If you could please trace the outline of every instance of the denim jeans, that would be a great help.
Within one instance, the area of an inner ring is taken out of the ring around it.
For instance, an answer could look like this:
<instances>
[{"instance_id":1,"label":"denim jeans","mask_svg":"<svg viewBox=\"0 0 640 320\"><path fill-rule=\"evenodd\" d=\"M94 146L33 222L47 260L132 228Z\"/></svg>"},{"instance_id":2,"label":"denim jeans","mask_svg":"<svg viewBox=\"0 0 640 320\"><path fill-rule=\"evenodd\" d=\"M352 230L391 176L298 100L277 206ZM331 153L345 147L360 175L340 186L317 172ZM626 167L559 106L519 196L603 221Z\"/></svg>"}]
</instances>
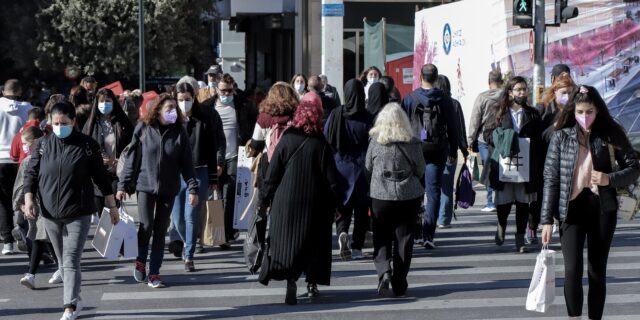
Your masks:
<instances>
[{"instance_id":1,"label":"denim jeans","mask_svg":"<svg viewBox=\"0 0 640 320\"><path fill-rule=\"evenodd\" d=\"M146 264L147 257L150 256L149 271L148 275L159 275L159 270L163 260L164 254L165 238L170 219L171 212L175 198L174 196L161 196L144 192L137 192L138 202L138 209L140 224L138 231L138 244L139 250L137 260L138 261ZM151 247L151 253L149 254L149 242L153 234L153 241Z\"/></svg>"},{"instance_id":2,"label":"denim jeans","mask_svg":"<svg viewBox=\"0 0 640 320\"><path fill-rule=\"evenodd\" d=\"M192 260L194 255L196 242L199 231L199 216L203 206L202 204L207 200L208 192L208 171L207 167L199 167L195 169L196 178L199 184L198 205L192 208L188 201L189 190L185 181L181 178L181 188L175 199L172 212L173 232L176 232L185 245L184 255L187 260Z\"/></svg>"},{"instance_id":3,"label":"denim jeans","mask_svg":"<svg viewBox=\"0 0 640 320\"><path fill-rule=\"evenodd\" d=\"M451 223L453 215L454 189L454 180L456 171L457 163L457 158L451 163L446 163L445 168L443 172L442 179L441 194L439 210L439 214L438 225L448 225Z\"/></svg>"},{"instance_id":4,"label":"denim jeans","mask_svg":"<svg viewBox=\"0 0 640 320\"><path fill-rule=\"evenodd\" d=\"M488 165L489 153L489 147L486 143L480 142L478 142L478 147L480 155L481 160L483 165ZM486 186L487 196L487 204L486 206L490 208L495 208L495 205L493 199L493 189L488 185Z\"/></svg>"},{"instance_id":5,"label":"denim jeans","mask_svg":"<svg viewBox=\"0 0 640 320\"><path fill-rule=\"evenodd\" d=\"M44 218L44 225L53 247L58 261L62 263L61 268L64 280L63 286L64 290L63 296L64 308L73 307L77 306L80 294L81 280L81 266L80 268L81 257L91 224L91 215L86 215L77 218L60 220L53 220Z\"/></svg>"},{"instance_id":6,"label":"denim jeans","mask_svg":"<svg viewBox=\"0 0 640 320\"><path fill-rule=\"evenodd\" d=\"M439 152L431 159L426 159L425 180L425 186L426 200L425 211L423 221L422 235L424 240L433 241L438 217L441 199L442 179L443 173L445 169L445 165L448 152L445 151Z\"/></svg>"}]
</instances>

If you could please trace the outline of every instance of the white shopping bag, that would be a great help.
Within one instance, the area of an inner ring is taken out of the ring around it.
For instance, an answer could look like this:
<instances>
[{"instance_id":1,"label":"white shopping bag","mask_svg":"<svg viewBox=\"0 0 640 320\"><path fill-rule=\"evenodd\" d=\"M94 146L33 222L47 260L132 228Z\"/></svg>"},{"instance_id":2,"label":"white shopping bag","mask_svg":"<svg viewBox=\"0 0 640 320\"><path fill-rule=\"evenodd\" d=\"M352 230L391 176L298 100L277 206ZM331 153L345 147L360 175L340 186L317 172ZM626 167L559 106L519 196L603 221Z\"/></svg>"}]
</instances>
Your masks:
<instances>
[{"instance_id":1,"label":"white shopping bag","mask_svg":"<svg viewBox=\"0 0 640 320\"><path fill-rule=\"evenodd\" d=\"M116 227L117 225L112 225L109 209L104 208L101 215L92 243L92 245L101 256L107 259L113 260L117 260L120 249L122 247L124 234Z\"/></svg>"},{"instance_id":2,"label":"white shopping bag","mask_svg":"<svg viewBox=\"0 0 640 320\"><path fill-rule=\"evenodd\" d=\"M253 187L254 175L251 169L255 158L246 156L245 147L240 146L238 150L237 172L236 179L236 187L233 228L241 230L248 230L250 223L253 219L253 215L256 210L256 189Z\"/></svg>"},{"instance_id":3,"label":"white shopping bag","mask_svg":"<svg viewBox=\"0 0 640 320\"><path fill-rule=\"evenodd\" d=\"M504 158L500 155L499 164L499 181L504 182L518 183L530 181L530 138L518 138L519 148L520 152L518 154Z\"/></svg>"},{"instance_id":4,"label":"white shopping bag","mask_svg":"<svg viewBox=\"0 0 640 320\"><path fill-rule=\"evenodd\" d=\"M137 228L134 219L127 212L123 204L119 209L120 217L120 221L115 227L118 231L122 233L123 243L122 257L126 258L136 258L138 255L138 249Z\"/></svg>"},{"instance_id":5,"label":"white shopping bag","mask_svg":"<svg viewBox=\"0 0 640 320\"><path fill-rule=\"evenodd\" d=\"M526 310L540 312L546 312L553 303L555 296L555 250L549 250L547 246L543 246L543 249L537 257L535 266L526 301Z\"/></svg>"}]
</instances>

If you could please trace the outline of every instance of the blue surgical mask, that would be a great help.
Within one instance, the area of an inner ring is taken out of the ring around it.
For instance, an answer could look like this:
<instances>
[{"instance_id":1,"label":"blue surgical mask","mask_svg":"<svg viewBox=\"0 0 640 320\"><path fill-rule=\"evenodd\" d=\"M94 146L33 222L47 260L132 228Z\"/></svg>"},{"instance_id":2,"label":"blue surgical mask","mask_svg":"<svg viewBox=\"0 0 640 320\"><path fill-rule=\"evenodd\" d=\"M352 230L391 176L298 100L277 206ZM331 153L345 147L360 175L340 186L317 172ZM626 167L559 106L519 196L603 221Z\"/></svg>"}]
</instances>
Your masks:
<instances>
[{"instance_id":1,"label":"blue surgical mask","mask_svg":"<svg viewBox=\"0 0 640 320\"><path fill-rule=\"evenodd\" d=\"M70 136L73 130L73 126L71 125L52 125L53 132L55 136L61 139L64 139Z\"/></svg>"},{"instance_id":2,"label":"blue surgical mask","mask_svg":"<svg viewBox=\"0 0 640 320\"><path fill-rule=\"evenodd\" d=\"M220 96L220 102L224 105L230 105L233 101L234 96L232 95L228 96Z\"/></svg>"},{"instance_id":3,"label":"blue surgical mask","mask_svg":"<svg viewBox=\"0 0 640 320\"><path fill-rule=\"evenodd\" d=\"M102 114L107 115L111 113L113 109L113 103L111 102L99 102L98 107L98 109Z\"/></svg>"}]
</instances>

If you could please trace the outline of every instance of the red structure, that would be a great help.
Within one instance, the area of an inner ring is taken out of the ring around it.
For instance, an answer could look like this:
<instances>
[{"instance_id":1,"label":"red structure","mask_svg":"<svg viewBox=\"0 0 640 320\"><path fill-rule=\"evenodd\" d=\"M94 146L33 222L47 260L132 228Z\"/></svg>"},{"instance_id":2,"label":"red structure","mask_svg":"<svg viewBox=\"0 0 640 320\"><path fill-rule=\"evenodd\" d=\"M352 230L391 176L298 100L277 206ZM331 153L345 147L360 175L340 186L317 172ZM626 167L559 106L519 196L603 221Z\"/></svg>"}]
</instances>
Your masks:
<instances>
[{"instance_id":1,"label":"red structure","mask_svg":"<svg viewBox=\"0 0 640 320\"><path fill-rule=\"evenodd\" d=\"M386 65L386 74L394 79L396 88L397 88L403 97L413 91L413 54L405 57L391 61L388 61Z\"/></svg>"}]
</instances>

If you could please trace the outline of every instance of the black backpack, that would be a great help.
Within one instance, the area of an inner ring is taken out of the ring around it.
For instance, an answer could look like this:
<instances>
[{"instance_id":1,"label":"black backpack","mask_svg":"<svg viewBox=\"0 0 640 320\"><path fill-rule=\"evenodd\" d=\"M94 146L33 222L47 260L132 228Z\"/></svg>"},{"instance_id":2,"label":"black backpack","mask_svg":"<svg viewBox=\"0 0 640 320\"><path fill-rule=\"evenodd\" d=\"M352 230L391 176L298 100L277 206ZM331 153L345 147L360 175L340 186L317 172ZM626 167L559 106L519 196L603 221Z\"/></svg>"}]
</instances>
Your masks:
<instances>
[{"instance_id":1,"label":"black backpack","mask_svg":"<svg viewBox=\"0 0 640 320\"><path fill-rule=\"evenodd\" d=\"M413 114L411 118L412 122L417 118L421 125L420 139L423 141L423 151L435 151L440 149L442 145L446 140L446 123L441 111L440 105L436 104L429 104L418 94L413 91L410 95L412 99Z\"/></svg>"}]
</instances>

